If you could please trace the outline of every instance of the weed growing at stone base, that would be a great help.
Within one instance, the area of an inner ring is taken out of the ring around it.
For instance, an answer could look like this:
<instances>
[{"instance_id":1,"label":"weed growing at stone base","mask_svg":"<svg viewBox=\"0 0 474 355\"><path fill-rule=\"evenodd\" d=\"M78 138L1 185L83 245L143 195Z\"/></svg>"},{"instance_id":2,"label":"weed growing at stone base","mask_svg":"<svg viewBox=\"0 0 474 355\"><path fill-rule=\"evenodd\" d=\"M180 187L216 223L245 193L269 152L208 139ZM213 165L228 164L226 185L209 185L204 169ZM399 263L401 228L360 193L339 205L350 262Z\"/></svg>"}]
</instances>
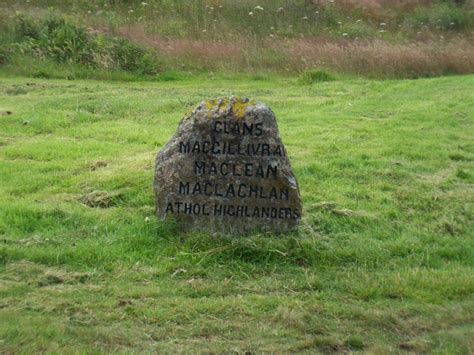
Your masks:
<instances>
[{"instance_id":1,"label":"weed growing at stone base","mask_svg":"<svg viewBox=\"0 0 474 355\"><path fill-rule=\"evenodd\" d=\"M46 80L8 77L0 78L0 337L3 352L154 352L246 352L331 352L362 351L378 353L411 351L416 352L468 353L473 347L473 205L473 90L474 76L400 81L341 80L309 86L285 77L255 77L203 75L186 80L151 83ZM274 111L304 199L304 218L299 232L284 236L259 235L243 238L180 233L176 226L155 220L152 184L155 154L173 134L180 119L197 101L234 94L254 97L268 104Z\"/></svg>"}]
</instances>

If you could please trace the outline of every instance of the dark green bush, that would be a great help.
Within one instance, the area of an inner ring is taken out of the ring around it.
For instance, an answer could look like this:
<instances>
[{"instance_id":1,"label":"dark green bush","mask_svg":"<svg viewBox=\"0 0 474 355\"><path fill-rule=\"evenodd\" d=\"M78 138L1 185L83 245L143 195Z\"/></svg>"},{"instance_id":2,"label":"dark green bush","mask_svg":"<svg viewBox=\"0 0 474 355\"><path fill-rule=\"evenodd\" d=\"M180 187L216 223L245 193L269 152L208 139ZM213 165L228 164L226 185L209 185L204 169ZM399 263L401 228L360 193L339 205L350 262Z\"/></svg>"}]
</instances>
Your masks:
<instances>
[{"instance_id":1,"label":"dark green bush","mask_svg":"<svg viewBox=\"0 0 474 355\"><path fill-rule=\"evenodd\" d=\"M28 52L33 56L40 57L46 59L51 59L58 63L73 63L99 69L107 69L128 71L143 74L152 74L157 72L156 59L151 52L123 38L117 38L105 35L92 35L83 28L68 22L63 18L55 16L48 16L41 21L35 21L30 17L19 15L15 20L14 36L18 47L24 52ZM0 49L0 63L6 62L8 59L6 50Z\"/></svg>"},{"instance_id":2,"label":"dark green bush","mask_svg":"<svg viewBox=\"0 0 474 355\"><path fill-rule=\"evenodd\" d=\"M42 23L41 28L42 35L47 37L49 36L62 27L65 26L66 22L63 18L53 15L47 15L49 16L45 17Z\"/></svg>"},{"instance_id":3,"label":"dark green bush","mask_svg":"<svg viewBox=\"0 0 474 355\"><path fill-rule=\"evenodd\" d=\"M43 24L40 33L40 37L37 45L43 50L47 57L51 57L59 63L70 62L84 64L92 64L92 59L93 47L92 40L85 30L72 24L66 23L63 19L51 18L47 18Z\"/></svg>"},{"instance_id":4,"label":"dark green bush","mask_svg":"<svg viewBox=\"0 0 474 355\"><path fill-rule=\"evenodd\" d=\"M0 34L0 65L3 65L8 63L11 59L13 53L12 46L12 40L13 39L8 36L1 36ZM2 31L1 25L0 27L0 31Z\"/></svg>"},{"instance_id":5,"label":"dark green bush","mask_svg":"<svg viewBox=\"0 0 474 355\"><path fill-rule=\"evenodd\" d=\"M3 65L8 63L10 59L10 55L9 50L5 47L1 46L0 49L0 65Z\"/></svg>"},{"instance_id":6,"label":"dark green bush","mask_svg":"<svg viewBox=\"0 0 474 355\"><path fill-rule=\"evenodd\" d=\"M121 70L137 72L144 74L151 74L155 72L155 62L152 56L144 49L123 38L114 38L111 48L111 54L114 61Z\"/></svg>"},{"instance_id":7,"label":"dark green bush","mask_svg":"<svg viewBox=\"0 0 474 355\"><path fill-rule=\"evenodd\" d=\"M38 25L32 17L20 14L15 17L14 22L14 34L15 38L21 40L26 38L39 39L40 29Z\"/></svg>"}]
</instances>

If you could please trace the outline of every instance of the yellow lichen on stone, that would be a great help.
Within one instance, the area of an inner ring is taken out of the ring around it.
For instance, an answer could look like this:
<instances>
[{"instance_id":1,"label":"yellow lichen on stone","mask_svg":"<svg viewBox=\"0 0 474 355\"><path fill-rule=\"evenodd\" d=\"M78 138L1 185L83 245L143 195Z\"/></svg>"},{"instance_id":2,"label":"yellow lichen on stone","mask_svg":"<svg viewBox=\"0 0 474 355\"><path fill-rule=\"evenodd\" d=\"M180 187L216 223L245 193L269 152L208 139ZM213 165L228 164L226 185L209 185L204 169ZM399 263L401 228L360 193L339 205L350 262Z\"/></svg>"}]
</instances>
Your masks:
<instances>
[{"instance_id":1,"label":"yellow lichen on stone","mask_svg":"<svg viewBox=\"0 0 474 355\"><path fill-rule=\"evenodd\" d=\"M216 100L208 100L204 102L205 105L208 111L217 111L218 113L222 113L228 109L229 104L231 104L231 109L235 117L242 120L245 116L247 107L252 106L256 104L256 100L254 99L249 101L240 97L223 97L222 99Z\"/></svg>"},{"instance_id":2,"label":"yellow lichen on stone","mask_svg":"<svg viewBox=\"0 0 474 355\"><path fill-rule=\"evenodd\" d=\"M207 100L209 101L205 101L205 104L208 110L211 110L215 105L216 100Z\"/></svg>"},{"instance_id":3,"label":"yellow lichen on stone","mask_svg":"<svg viewBox=\"0 0 474 355\"><path fill-rule=\"evenodd\" d=\"M218 101L218 112L225 111L229 102L229 98L227 97L225 97Z\"/></svg>"},{"instance_id":4,"label":"yellow lichen on stone","mask_svg":"<svg viewBox=\"0 0 474 355\"><path fill-rule=\"evenodd\" d=\"M248 105L239 98L237 98L233 104L232 106L232 110L234 114L235 117L241 119L245 117L246 109Z\"/></svg>"}]
</instances>

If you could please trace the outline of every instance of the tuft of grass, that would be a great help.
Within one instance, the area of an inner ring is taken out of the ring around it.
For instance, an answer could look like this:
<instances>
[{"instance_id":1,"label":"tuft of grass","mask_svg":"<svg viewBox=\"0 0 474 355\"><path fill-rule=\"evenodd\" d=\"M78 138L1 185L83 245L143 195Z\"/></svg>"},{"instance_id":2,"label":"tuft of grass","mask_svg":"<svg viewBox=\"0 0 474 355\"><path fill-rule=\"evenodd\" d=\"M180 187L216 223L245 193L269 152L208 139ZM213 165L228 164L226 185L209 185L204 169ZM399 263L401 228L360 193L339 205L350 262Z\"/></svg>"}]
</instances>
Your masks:
<instances>
[{"instance_id":1,"label":"tuft of grass","mask_svg":"<svg viewBox=\"0 0 474 355\"><path fill-rule=\"evenodd\" d=\"M352 335L344 342L344 345L348 348L353 351L360 351L364 349L364 342L362 336Z\"/></svg>"},{"instance_id":2,"label":"tuft of grass","mask_svg":"<svg viewBox=\"0 0 474 355\"><path fill-rule=\"evenodd\" d=\"M324 70L316 69L312 69L314 70L307 70L303 72L300 76L300 81L302 84L311 85L316 83L323 82L334 81L335 77L331 74Z\"/></svg>"}]
</instances>

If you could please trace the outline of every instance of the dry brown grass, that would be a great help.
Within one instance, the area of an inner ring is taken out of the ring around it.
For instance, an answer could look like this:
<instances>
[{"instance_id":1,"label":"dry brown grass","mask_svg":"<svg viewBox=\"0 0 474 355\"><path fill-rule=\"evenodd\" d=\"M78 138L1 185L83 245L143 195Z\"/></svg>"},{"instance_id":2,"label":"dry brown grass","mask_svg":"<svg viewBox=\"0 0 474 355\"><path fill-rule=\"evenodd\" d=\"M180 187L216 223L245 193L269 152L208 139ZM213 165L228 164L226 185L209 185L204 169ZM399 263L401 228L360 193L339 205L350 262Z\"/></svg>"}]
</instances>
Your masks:
<instances>
[{"instance_id":1,"label":"dry brown grass","mask_svg":"<svg viewBox=\"0 0 474 355\"><path fill-rule=\"evenodd\" d=\"M411 11L412 11L418 8L429 7L437 2L434 0L336 0L333 2L329 0L308 0L309 3L318 6L325 6L329 4L334 4L345 13L350 13L355 9L362 10L363 18L376 20L393 19L401 16L399 15ZM465 0L469 4L474 4L474 0Z\"/></svg>"},{"instance_id":2,"label":"dry brown grass","mask_svg":"<svg viewBox=\"0 0 474 355\"><path fill-rule=\"evenodd\" d=\"M339 72L378 77L408 77L435 76L449 73L460 74L474 73L474 43L466 39L457 39L446 43L433 41L403 44L391 44L381 40L369 41L327 42L322 44L320 39L300 39L292 42L289 48L290 56L294 70L300 70L310 66L327 68Z\"/></svg>"},{"instance_id":3,"label":"dry brown grass","mask_svg":"<svg viewBox=\"0 0 474 355\"><path fill-rule=\"evenodd\" d=\"M336 0L335 3L338 6L344 8L352 8L356 7L368 9L392 8L407 9L412 9L421 6L429 5L433 3L433 0ZM328 0L310 0L310 2L315 5L323 6L331 2Z\"/></svg>"},{"instance_id":4,"label":"dry brown grass","mask_svg":"<svg viewBox=\"0 0 474 355\"><path fill-rule=\"evenodd\" d=\"M294 73L310 68L324 68L335 72L374 77L412 77L435 76L451 73L456 74L474 73L474 42L470 38L446 40L436 40L430 39L412 43L394 44L381 40L335 40L325 36L296 39L286 39L250 40L246 38L238 40L220 41L164 38L155 34L147 34L142 28L136 27L119 28L119 34L136 42L154 48L167 65L175 69L222 70L236 70L254 72L265 69L274 71Z\"/></svg>"},{"instance_id":5,"label":"dry brown grass","mask_svg":"<svg viewBox=\"0 0 474 355\"><path fill-rule=\"evenodd\" d=\"M173 62L179 67L191 67L199 69L230 69L231 65L240 68L245 64L245 54L246 48L241 43L206 40L198 40L178 38L165 38L155 34L147 34L142 27L125 27L118 30L118 34L135 42L146 45L155 49L160 56Z\"/></svg>"}]
</instances>

